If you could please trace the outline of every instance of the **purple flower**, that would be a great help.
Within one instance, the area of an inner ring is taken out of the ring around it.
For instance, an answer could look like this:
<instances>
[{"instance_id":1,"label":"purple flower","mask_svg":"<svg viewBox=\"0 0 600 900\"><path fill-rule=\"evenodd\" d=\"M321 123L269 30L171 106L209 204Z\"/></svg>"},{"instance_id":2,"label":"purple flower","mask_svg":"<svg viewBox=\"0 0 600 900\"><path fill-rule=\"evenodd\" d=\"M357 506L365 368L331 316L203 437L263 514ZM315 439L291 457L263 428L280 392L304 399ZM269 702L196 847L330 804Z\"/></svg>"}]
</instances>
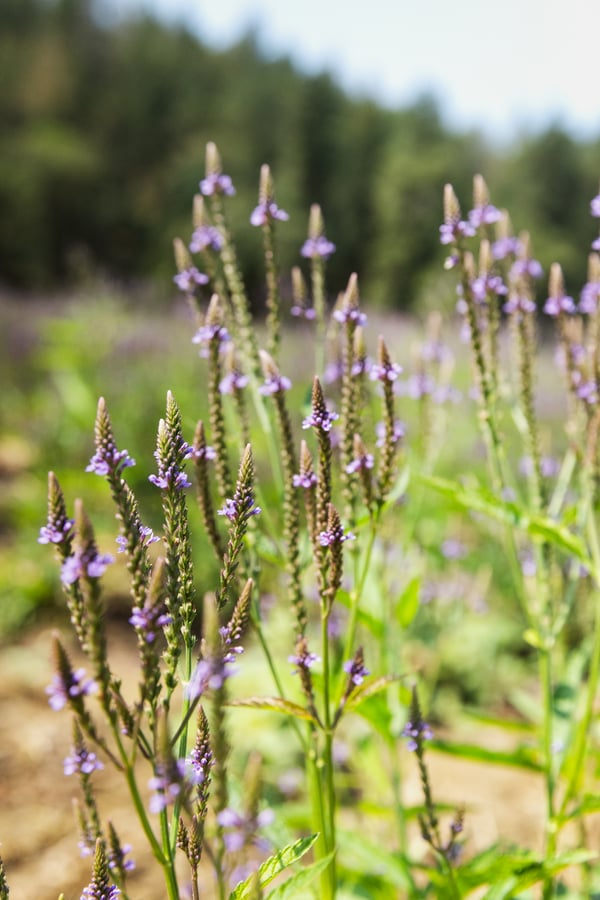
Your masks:
<instances>
[{"instance_id":1,"label":"purple flower","mask_svg":"<svg viewBox=\"0 0 600 900\"><path fill-rule=\"evenodd\" d=\"M200 271L194 266L191 266L174 276L173 280L179 289L186 293L193 293L198 285L206 285L209 281L208 276Z\"/></svg>"},{"instance_id":2,"label":"purple flower","mask_svg":"<svg viewBox=\"0 0 600 900\"><path fill-rule=\"evenodd\" d=\"M100 887L93 882L91 884L83 889L80 900L117 900L117 898L121 897L121 892L116 885L108 885L105 887ZM90 849L90 856L92 851Z\"/></svg>"},{"instance_id":3,"label":"purple flower","mask_svg":"<svg viewBox=\"0 0 600 900\"><path fill-rule=\"evenodd\" d=\"M158 474L148 476L148 480L153 484L163 490L173 488L177 490L181 490L191 486L191 483L187 477L186 473L179 468L180 462L193 456L195 450L186 441L182 440L177 454L178 462L174 462L165 467L165 463L158 450L153 453L158 465Z\"/></svg>"},{"instance_id":4,"label":"purple flower","mask_svg":"<svg viewBox=\"0 0 600 900\"><path fill-rule=\"evenodd\" d=\"M413 724L410 720L405 726L401 734L408 739L407 748L410 751L415 751L424 740L428 740L433 738L433 734L428 724L423 721Z\"/></svg>"},{"instance_id":5,"label":"purple flower","mask_svg":"<svg viewBox=\"0 0 600 900\"><path fill-rule=\"evenodd\" d=\"M327 384L331 384L342 378L344 370L342 361L338 359L327 364L324 375L324 382Z\"/></svg>"},{"instance_id":6,"label":"purple flower","mask_svg":"<svg viewBox=\"0 0 600 900\"><path fill-rule=\"evenodd\" d=\"M362 454L364 455L353 458L349 464L345 467L345 471L349 474L355 473L362 470L372 469L374 465L374 459L373 455L369 453Z\"/></svg>"},{"instance_id":7,"label":"purple flower","mask_svg":"<svg viewBox=\"0 0 600 900\"><path fill-rule=\"evenodd\" d=\"M53 543L58 544L65 540L73 528L74 523L74 519L65 519L54 522L50 522L46 525L41 527L39 532L38 543L43 544Z\"/></svg>"},{"instance_id":8,"label":"purple flower","mask_svg":"<svg viewBox=\"0 0 600 900\"><path fill-rule=\"evenodd\" d=\"M589 380L578 385L576 389L576 394L579 399L590 405L596 404L598 401L598 386L594 380Z\"/></svg>"},{"instance_id":9,"label":"purple flower","mask_svg":"<svg viewBox=\"0 0 600 900\"><path fill-rule=\"evenodd\" d=\"M317 474L311 471L292 475L292 482L294 487L300 487L308 490L317 485Z\"/></svg>"},{"instance_id":10,"label":"purple flower","mask_svg":"<svg viewBox=\"0 0 600 900\"><path fill-rule=\"evenodd\" d=\"M302 670L308 670L322 659L317 654L306 651L304 652L288 656L288 661L297 667L293 672L293 674L297 674Z\"/></svg>"},{"instance_id":11,"label":"purple flower","mask_svg":"<svg viewBox=\"0 0 600 900\"><path fill-rule=\"evenodd\" d=\"M226 344L230 339L229 333L225 327L219 324L206 324L199 328L192 339L192 343L201 345L205 349L213 340L218 340L219 344Z\"/></svg>"},{"instance_id":12,"label":"purple flower","mask_svg":"<svg viewBox=\"0 0 600 900\"><path fill-rule=\"evenodd\" d=\"M158 764L155 776L149 780L148 787L155 792L149 802L149 808L151 813L158 813L165 809L168 805L174 803L181 792L182 788L182 783L185 772L185 764L184 760L178 760L166 768L164 765Z\"/></svg>"},{"instance_id":13,"label":"purple flower","mask_svg":"<svg viewBox=\"0 0 600 900\"><path fill-rule=\"evenodd\" d=\"M203 658L197 664L195 669L185 690L185 696L192 701L202 696L209 690L219 690L228 678L235 673L230 664L230 660L226 660L223 656L217 656Z\"/></svg>"},{"instance_id":14,"label":"purple flower","mask_svg":"<svg viewBox=\"0 0 600 900\"><path fill-rule=\"evenodd\" d=\"M535 577L537 570L537 566L534 555L529 549L519 554L522 573L526 577Z\"/></svg>"},{"instance_id":15,"label":"purple flower","mask_svg":"<svg viewBox=\"0 0 600 900\"><path fill-rule=\"evenodd\" d=\"M327 410L322 412L313 409L310 415L303 420L302 427L304 429L311 427L319 428L328 433L332 428L333 422L339 418L338 413Z\"/></svg>"},{"instance_id":16,"label":"purple flower","mask_svg":"<svg viewBox=\"0 0 600 900\"><path fill-rule=\"evenodd\" d=\"M396 380L398 376L403 370L401 365L391 362L388 364L373 363L369 374L370 380L378 380L383 382L387 381L392 382Z\"/></svg>"},{"instance_id":17,"label":"purple flower","mask_svg":"<svg viewBox=\"0 0 600 900\"><path fill-rule=\"evenodd\" d=\"M231 177L225 174L218 172L213 172L209 174L199 183L200 191L204 196L210 196L216 194L235 195L235 189Z\"/></svg>"},{"instance_id":18,"label":"purple flower","mask_svg":"<svg viewBox=\"0 0 600 900\"><path fill-rule=\"evenodd\" d=\"M468 213L468 219L471 226L476 229L484 225L492 224L498 221L501 217L501 213L493 204L486 204L481 206L477 206Z\"/></svg>"},{"instance_id":19,"label":"purple flower","mask_svg":"<svg viewBox=\"0 0 600 900\"><path fill-rule=\"evenodd\" d=\"M248 377L242 373L236 370L234 370L226 375L221 381L219 385L219 389L222 394L232 394L243 389L248 385L249 381Z\"/></svg>"},{"instance_id":20,"label":"purple flower","mask_svg":"<svg viewBox=\"0 0 600 900\"><path fill-rule=\"evenodd\" d=\"M304 243L300 252L303 257L308 258L321 258L325 259L332 255L336 250L336 246L323 235L315 237L309 237Z\"/></svg>"},{"instance_id":21,"label":"purple flower","mask_svg":"<svg viewBox=\"0 0 600 900\"><path fill-rule=\"evenodd\" d=\"M257 515L262 512L261 508L254 505L254 498L249 494L246 499L246 510L243 509L241 498L236 499L227 498L223 507L216 514L226 516L230 521L234 521L242 515L246 517Z\"/></svg>"},{"instance_id":22,"label":"purple flower","mask_svg":"<svg viewBox=\"0 0 600 900\"><path fill-rule=\"evenodd\" d=\"M140 545L146 547L161 540L158 536L155 536L151 528L140 523L138 527L140 538ZM121 553L127 551L129 544L129 539L124 535L120 535L116 538L116 542L119 548L117 552Z\"/></svg>"},{"instance_id":23,"label":"purple flower","mask_svg":"<svg viewBox=\"0 0 600 900\"><path fill-rule=\"evenodd\" d=\"M181 490L188 487L192 484L185 473L173 465L157 475L153 474L147 477L151 483L163 490L169 489L171 486L176 489Z\"/></svg>"},{"instance_id":24,"label":"purple flower","mask_svg":"<svg viewBox=\"0 0 600 900\"><path fill-rule=\"evenodd\" d=\"M371 357L363 356L353 362L350 369L350 373L352 377L357 377L363 374L366 374L370 372L373 363Z\"/></svg>"},{"instance_id":25,"label":"purple flower","mask_svg":"<svg viewBox=\"0 0 600 900\"><path fill-rule=\"evenodd\" d=\"M593 198L590 204L590 209L592 217L600 218L600 194Z\"/></svg>"},{"instance_id":26,"label":"purple flower","mask_svg":"<svg viewBox=\"0 0 600 900\"><path fill-rule=\"evenodd\" d=\"M81 746L73 749L72 753L64 759L63 766L65 775L71 775L78 773L86 775L90 775L94 770L102 770L104 767L103 763L98 759L95 753L89 751L84 747Z\"/></svg>"},{"instance_id":27,"label":"purple flower","mask_svg":"<svg viewBox=\"0 0 600 900\"><path fill-rule=\"evenodd\" d=\"M332 317L337 321L342 324L352 323L358 326L364 326L367 321L367 316L355 307L347 307L349 308L335 310Z\"/></svg>"},{"instance_id":28,"label":"purple flower","mask_svg":"<svg viewBox=\"0 0 600 900\"><path fill-rule=\"evenodd\" d=\"M284 392L290 389L293 383L286 376L271 374L265 380L264 384L259 387L259 392L264 395L271 395Z\"/></svg>"},{"instance_id":29,"label":"purple flower","mask_svg":"<svg viewBox=\"0 0 600 900\"><path fill-rule=\"evenodd\" d=\"M576 308L572 297L564 295L560 296L549 297L544 304L543 311L548 315L556 318L562 313L569 314L574 313Z\"/></svg>"},{"instance_id":30,"label":"purple flower","mask_svg":"<svg viewBox=\"0 0 600 900\"><path fill-rule=\"evenodd\" d=\"M517 259L513 264L510 271L511 278L523 277L526 276L533 279L540 278L543 274L543 269L539 261L531 258L525 259Z\"/></svg>"},{"instance_id":31,"label":"purple flower","mask_svg":"<svg viewBox=\"0 0 600 900\"><path fill-rule=\"evenodd\" d=\"M92 679L86 678L86 674L84 668L80 668L72 672L72 676L69 683L66 683L61 675L57 673L53 677L52 683L45 689L49 697L49 704L56 712L66 706L70 697L75 697L86 696L97 691L97 683Z\"/></svg>"},{"instance_id":32,"label":"purple flower","mask_svg":"<svg viewBox=\"0 0 600 900\"><path fill-rule=\"evenodd\" d=\"M495 241L492 245L492 257L497 260L502 260L511 255L517 255L522 249L522 243L518 237L512 236L507 236Z\"/></svg>"},{"instance_id":33,"label":"purple flower","mask_svg":"<svg viewBox=\"0 0 600 900\"><path fill-rule=\"evenodd\" d=\"M103 476L110 474L108 473L120 474L124 468L130 467L135 465L135 460L129 456L127 450L118 451L115 446L109 447L101 445L96 451L85 470Z\"/></svg>"},{"instance_id":34,"label":"purple flower","mask_svg":"<svg viewBox=\"0 0 600 900\"><path fill-rule=\"evenodd\" d=\"M392 432L391 439L392 444L396 444L404 438L406 431L405 425L399 420L395 420ZM375 428L376 434L377 436L376 445L379 449L384 445L386 438L386 426L385 422L378 422Z\"/></svg>"},{"instance_id":35,"label":"purple flower","mask_svg":"<svg viewBox=\"0 0 600 900\"><path fill-rule=\"evenodd\" d=\"M594 240L591 245L592 249L596 251L600 251L600 236Z\"/></svg>"},{"instance_id":36,"label":"purple flower","mask_svg":"<svg viewBox=\"0 0 600 900\"><path fill-rule=\"evenodd\" d=\"M526 296L520 295L512 295L503 306L503 311L508 314L518 313L525 314L529 314L535 312L536 309L535 302Z\"/></svg>"},{"instance_id":37,"label":"purple flower","mask_svg":"<svg viewBox=\"0 0 600 900\"><path fill-rule=\"evenodd\" d=\"M553 478L557 476L560 470L560 462L552 456L542 456L540 462L541 475L546 478ZM533 460L531 456L523 456L519 463L519 472L525 476L529 476L533 474Z\"/></svg>"},{"instance_id":38,"label":"purple flower","mask_svg":"<svg viewBox=\"0 0 600 900\"><path fill-rule=\"evenodd\" d=\"M596 313L598 309L598 301L600 297L600 282L595 281L585 283L582 289L578 308L581 313L592 315Z\"/></svg>"},{"instance_id":39,"label":"purple flower","mask_svg":"<svg viewBox=\"0 0 600 900\"><path fill-rule=\"evenodd\" d=\"M479 303L484 303L490 294L494 294L498 296L506 295L508 290L501 277L497 275L493 275L489 274L479 276L471 281L471 288L474 300Z\"/></svg>"},{"instance_id":40,"label":"purple flower","mask_svg":"<svg viewBox=\"0 0 600 900\"><path fill-rule=\"evenodd\" d=\"M207 744L201 750L197 747L192 748L189 756L186 760L186 769L193 784L198 785L202 784L206 781L210 774L211 769L214 763L214 757L212 751Z\"/></svg>"},{"instance_id":41,"label":"purple flower","mask_svg":"<svg viewBox=\"0 0 600 900\"><path fill-rule=\"evenodd\" d=\"M311 307L306 307L298 305L293 305L290 310L291 315L298 318L304 318L310 321L315 319L316 315L316 311Z\"/></svg>"},{"instance_id":42,"label":"purple flower","mask_svg":"<svg viewBox=\"0 0 600 900\"><path fill-rule=\"evenodd\" d=\"M108 565L114 562L114 557L109 554L99 554L95 551L76 551L73 555L66 558L63 563L61 569L61 580L64 585L69 585L75 583L78 579L83 577L92 578L98 578L103 575Z\"/></svg>"},{"instance_id":43,"label":"purple flower","mask_svg":"<svg viewBox=\"0 0 600 900\"><path fill-rule=\"evenodd\" d=\"M254 227L263 226L274 220L287 221L289 217L288 213L282 209L280 209L274 201L261 201L253 211L250 217L250 222Z\"/></svg>"},{"instance_id":44,"label":"purple flower","mask_svg":"<svg viewBox=\"0 0 600 900\"><path fill-rule=\"evenodd\" d=\"M370 674L370 671L360 662L353 658L353 659L346 661L343 665L343 670L349 674L351 682L356 686L361 685L366 677Z\"/></svg>"},{"instance_id":45,"label":"purple flower","mask_svg":"<svg viewBox=\"0 0 600 900\"><path fill-rule=\"evenodd\" d=\"M126 843L121 845L118 854L113 847L108 849L108 865L110 870L117 871L122 870L126 872L133 871L136 867L135 861L132 859L125 859L126 855L132 852L132 844Z\"/></svg>"},{"instance_id":46,"label":"purple flower","mask_svg":"<svg viewBox=\"0 0 600 900\"><path fill-rule=\"evenodd\" d=\"M442 555L447 559L461 559L465 557L467 551L465 545L457 539L451 539L451 538L443 541L441 548Z\"/></svg>"},{"instance_id":47,"label":"purple flower","mask_svg":"<svg viewBox=\"0 0 600 900\"><path fill-rule=\"evenodd\" d=\"M218 252L222 249L224 241L220 231L216 227L204 224L194 230L190 241L189 248L192 253L197 253L209 249Z\"/></svg>"},{"instance_id":48,"label":"purple flower","mask_svg":"<svg viewBox=\"0 0 600 900\"><path fill-rule=\"evenodd\" d=\"M397 389L397 393L408 396L414 399L418 399L432 394L435 388L435 383L432 377L428 373L420 372L413 375L403 383L398 383Z\"/></svg>"},{"instance_id":49,"label":"purple flower","mask_svg":"<svg viewBox=\"0 0 600 900\"><path fill-rule=\"evenodd\" d=\"M152 606L133 607L129 621L137 630L141 632L146 643L151 644L155 641L159 630L172 623L173 617L167 613L163 604L159 603Z\"/></svg>"},{"instance_id":50,"label":"purple flower","mask_svg":"<svg viewBox=\"0 0 600 900\"><path fill-rule=\"evenodd\" d=\"M475 235L475 227L469 222L460 220L456 220L452 222L446 222L440 226L440 242L445 245L455 243L458 238L465 237L470 237Z\"/></svg>"},{"instance_id":51,"label":"purple flower","mask_svg":"<svg viewBox=\"0 0 600 900\"><path fill-rule=\"evenodd\" d=\"M216 452L213 447L209 445L205 445L205 446L193 449L192 456L193 459L197 460L201 459L212 460L216 459Z\"/></svg>"},{"instance_id":52,"label":"purple flower","mask_svg":"<svg viewBox=\"0 0 600 900\"><path fill-rule=\"evenodd\" d=\"M325 547L337 545L349 540L355 540L355 535L351 532L345 533L341 525L337 528L334 528L320 532L318 536L319 542L321 546Z\"/></svg>"},{"instance_id":53,"label":"purple flower","mask_svg":"<svg viewBox=\"0 0 600 900\"><path fill-rule=\"evenodd\" d=\"M232 853L236 853L240 851L246 846L251 844L261 849L268 849L269 845L267 841L257 835L258 829L270 825L274 820L274 812L270 809L264 809L255 816L239 814L230 808L226 808L217 814L217 822L223 828L230 829L224 834L223 839L227 850Z\"/></svg>"}]
</instances>

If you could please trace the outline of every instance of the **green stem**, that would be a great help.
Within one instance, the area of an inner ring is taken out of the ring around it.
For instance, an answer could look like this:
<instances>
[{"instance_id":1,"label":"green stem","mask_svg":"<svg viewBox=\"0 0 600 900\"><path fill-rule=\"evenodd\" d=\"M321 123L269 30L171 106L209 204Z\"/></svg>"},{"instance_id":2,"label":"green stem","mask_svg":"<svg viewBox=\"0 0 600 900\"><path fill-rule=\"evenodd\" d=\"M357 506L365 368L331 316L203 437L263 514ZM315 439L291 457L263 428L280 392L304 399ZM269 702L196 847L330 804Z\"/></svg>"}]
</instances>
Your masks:
<instances>
[{"instance_id":1,"label":"green stem","mask_svg":"<svg viewBox=\"0 0 600 900\"><path fill-rule=\"evenodd\" d=\"M321 615L321 636L323 667L323 717L325 737L321 776L324 780L323 793L325 801L324 820L326 825L325 836L326 850L327 854L334 852L336 848L335 829L335 815L336 799L333 772L333 738L332 719L330 699L330 669L328 623L330 605L325 600ZM336 890L336 869L335 856L333 856L327 867L325 873L329 886L327 898L335 898Z\"/></svg>"}]
</instances>

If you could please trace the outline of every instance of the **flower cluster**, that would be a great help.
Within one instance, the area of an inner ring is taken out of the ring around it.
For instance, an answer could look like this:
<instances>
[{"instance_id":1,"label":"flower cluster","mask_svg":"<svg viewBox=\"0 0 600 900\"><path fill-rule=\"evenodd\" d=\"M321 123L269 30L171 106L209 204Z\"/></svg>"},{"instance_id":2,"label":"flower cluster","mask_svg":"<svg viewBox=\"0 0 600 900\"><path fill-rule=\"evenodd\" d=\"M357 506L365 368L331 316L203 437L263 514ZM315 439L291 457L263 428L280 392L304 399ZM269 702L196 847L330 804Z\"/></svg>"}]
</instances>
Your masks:
<instances>
[{"instance_id":1,"label":"flower cluster","mask_svg":"<svg viewBox=\"0 0 600 900\"><path fill-rule=\"evenodd\" d=\"M98 688L97 683L92 679L86 677L85 669L80 668L69 673L68 679L66 673L58 673L53 676L52 683L45 689L49 697L49 704L56 712L67 706L70 698L86 696L96 692Z\"/></svg>"},{"instance_id":2,"label":"flower cluster","mask_svg":"<svg viewBox=\"0 0 600 900\"><path fill-rule=\"evenodd\" d=\"M231 521L235 521L243 516L246 518L260 514L262 510L259 506L255 505L254 499L252 495L247 495L244 501L241 497L227 498L222 508L217 511L217 514L224 516Z\"/></svg>"},{"instance_id":3,"label":"flower cluster","mask_svg":"<svg viewBox=\"0 0 600 900\"><path fill-rule=\"evenodd\" d=\"M332 547L337 546L346 541L355 539L355 535L351 532L344 532L343 527L339 524L338 526L319 532L318 536L319 544L324 547Z\"/></svg>"},{"instance_id":4,"label":"flower cluster","mask_svg":"<svg viewBox=\"0 0 600 900\"><path fill-rule=\"evenodd\" d=\"M129 622L140 632L141 632L146 643L151 644L155 641L160 629L172 623L173 617L166 610L163 604L162 603L141 607L137 606L133 607Z\"/></svg>"},{"instance_id":5,"label":"flower cluster","mask_svg":"<svg viewBox=\"0 0 600 900\"><path fill-rule=\"evenodd\" d=\"M148 476L148 480L158 488L165 490L171 487L179 490L192 486L186 474L175 461L169 465L165 465L163 454L157 450L153 454L158 464L158 474ZM182 460L192 457L195 450L186 441L181 440L177 455Z\"/></svg>"},{"instance_id":6,"label":"flower cluster","mask_svg":"<svg viewBox=\"0 0 600 900\"><path fill-rule=\"evenodd\" d=\"M307 238L302 246L300 253L305 258L321 258L325 259L332 255L336 249L336 245L327 239L324 234Z\"/></svg>"},{"instance_id":7,"label":"flower cluster","mask_svg":"<svg viewBox=\"0 0 600 900\"><path fill-rule=\"evenodd\" d=\"M362 657L362 652L356 654L354 658L345 662L343 665L343 669L349 676L349 681L355 686L360 686L364 680L371 672L365 667Z\"/></svg>"},{"instance_id":8,"label":"flower cluster","mask_svg":"<svg viewBox=\"0 0 600 900\"><path fill-rule=\"evenodd\" d=\"M200 272L195 266L190 266L184 269L174 276L173 280L176 285L182 292L189 293L193 293L198 286L203 286L209 283L209 277L204 273Z\"/></svg>"},{"instance_id":9,"label":"flower cluster","mask_svg":"<svg viewBox=\"0 0 600 900\"><path fill-rule=\"evenodd\" d=\"M313 407L313 408L309 416L305 417L302 424L302 428L305 429L312 427L318 428L326 432L330 431L334 422L339 418L339 414L335 412L324 409L325 410L318 410Z\"/></svg>"},{"instance_id":10,"label":"flower cluster","mask_svg":"<svg viewBox=\"0 0 600 900\"><path fill-rule=\"evenodd\" d=\"M74 525L74 519L63 517L56 517L54 521L49 520L46 525L41 527L39 532L38 543L43 544L53 543L58 544L62 543L71 533Z\"/></svg>"},{"instance_id":11,"label":"flower cluster","mask_svg":"<svg viewBox=\"0 0 600 900\"><path fill-rule=\"evenodd\" d=\"M259 388L259 392L264 395L271 395L284 392L290 389L292 385L291 380L285 376L272 373L267 376L264 383Z\"/></svg>"},{"instance_id":12,"label":"flower cluster","mask_svg":"<svg viewBox=\"0 0 600 900\"><path fill-rule=\"evenodd\" d=\"M114 562L114 557L109 554L99 554L94 546L89 548L76 550L74 554L66 558L63 563L61 569L61 580L64 585L69 585L74 583L81 578L98 578L103 575L108 565Z\"/></svg>"},{"instance_id":13,"label":"flower cluster","mask_svg":"<svg viewBox=\"0 0 600 900\"><path fill-rule=\"evenodd\" d=\"M218 194L222 194L231 196L235 194L235 189L232 180L230 176L217 171L214 171L207 174L205 178L200 181L199 185L200 191L203 196L210 196Z\"/></svg>"},{"instance_id":14,"label":"flower cluster","mask_svg":"<svg viewBox=\"0 0 600 900\"><path fill-rule=\"evenodd\" d=\"M149 526L145 526L141 523L139 523L138 528L141 546L147 547L159 541L161 539L154 534L153 530ZM124 535L120 535L115 539L118 546L118 552L121 553L126 552L129 543L128 538Z\"/></svg>"},{"instance_id":15,"label":"flower cluster","mask_svg":"<svg viewBox=\"0 0 600 900\"><path fill-rule=\"evenodd\" d=\"M263 226L274 220L285 221L289 219L288 213L282 209L272 200L261 200L252 213L250 217L250 223L256 227Z\"/></svg>"},{"instance_id":16,"label":"flower cluster","mask_svg":"<svg viewBox=\"0 0 600 900\"><path fill-rule=\"evenodd\" d=\"M204 224L197 227L194 231L190 240L189 248L192 253L198 253L207 250L218 252L222 249L224 243L222 234L215 226Z\"/></svg>"},{"instance_id":17,"label":"flower cluster","mask_svg":"<svg viewBox=\"0 0 600 900\"><path fill-rule=\"evenodd\" d=\"M425 721L422 720L413 722L408 720L402 731L402 736L408 739L406 748L410 751L416 751L424 740L429 740L433 738L433 733L429 725Z\"/></svg>"},{"instance_id":18,"label":"flower cluster","mask_svg":"<svg viewBox=\"0 0 600 900\"><path fill-rule=\"evenodd\" d=\"M72 753L64 759L63 766L65 775L81 774L90 775L93 771L102 770L104 767L103 763L97 758L96 754L88 750L83 745L73 749Z\"/></svg>"}]
</instances>

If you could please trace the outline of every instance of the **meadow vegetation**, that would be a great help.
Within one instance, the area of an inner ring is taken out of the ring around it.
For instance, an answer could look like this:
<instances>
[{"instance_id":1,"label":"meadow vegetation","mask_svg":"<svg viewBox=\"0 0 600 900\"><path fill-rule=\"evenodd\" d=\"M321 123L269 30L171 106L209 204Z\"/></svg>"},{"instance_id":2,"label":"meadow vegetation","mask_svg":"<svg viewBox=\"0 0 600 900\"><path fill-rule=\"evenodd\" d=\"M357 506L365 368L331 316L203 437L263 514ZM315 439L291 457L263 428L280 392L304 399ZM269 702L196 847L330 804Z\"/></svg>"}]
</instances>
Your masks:
<instances>
[{"instance_id":1,"label":"meadow vegetation","mask_svg":"<svg viewBox=\"0 0 600 900\"><path fill-rule=\"evenodd\" d=\"M119 773L164 886L158 896L238 898L592 897L600 888L595 838L596 706L600 659L600 547L597 536L600 261L594 251L580 300L568 295L558 263L545 274L527 233L514 234L508 214L491 203L484 180L476 176L468 215L448 184L436 236L446 251L443 315L432 310L419 321L372 315L356 272L336 283L329 269L337 236L314 204L290 274L280 266L279 245L288 223L283 191L263 164L247 230L262 249L266 320L253 318L227 208L235 187L210 142L189 230L175 242L176 285L187 304L165 317L106 301L65 305L59 318L39 309L30 332L17 314L10 325L30 363L14 381L2 454L12 535L55 548L70 625L54 640L55 677L48 689L50 706L75 722L63 769L79 784L79 849L94 861L85 897L137 897L133 855L96 788L109 766ZM439 796L429 759L443 755L529 775L541 785L540 832L529 846L515 842L516 827L482 848L469 822L474 809ZM137 641L138 684L125 684L113 665L106 621L119 614ZM18 573L3 627L14 627L45 595L41 552L31 580ZM48 519L39 532L39 470L49 463ZM0 897L9 896L10 860L0 874ZM417 801L406 788L415 770L422 789ZM17 550L6 543L1 563L8 569ZM95 448L88 436L95 406Z\"/></svg>"}]
</instances>

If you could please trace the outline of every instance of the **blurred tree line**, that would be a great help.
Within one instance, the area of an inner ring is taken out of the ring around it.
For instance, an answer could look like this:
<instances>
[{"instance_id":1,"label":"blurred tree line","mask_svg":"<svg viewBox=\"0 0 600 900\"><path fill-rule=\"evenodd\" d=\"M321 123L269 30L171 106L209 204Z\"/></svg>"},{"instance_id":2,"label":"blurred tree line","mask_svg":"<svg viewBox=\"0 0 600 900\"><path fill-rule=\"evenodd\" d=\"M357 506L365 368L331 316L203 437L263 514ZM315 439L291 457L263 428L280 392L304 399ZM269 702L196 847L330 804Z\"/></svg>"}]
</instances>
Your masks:
<instances>
[{"instance_id":1,"label":"blurred tree line","mask_svg":"<svg viewBox=\"0 0 600 900\"><path fill-rule=\"evenodd\" d=\"M259 165L268 161L274 174L278 201L291 215L290 223L280 229L280 263L287 268L298 261L298 250L305 236L309 204L319 201L326 217L327 233L339 248L331 263L331 283L341 288L351 271L360 271L363 293L380 305L406 309L435 285L443 252L438 243L443 183L451 180L468 206L473 172L482 171L498 204L510 207L516 228L528 227L535 235L535 252L545 265L560 258L572 292L585 280L585 258L595 228L588 211L600 177L600 140L577 142L557 124L501 150L488 145L478 133L458 133L448 128L434 100L426 96L404 110L390 111L368 99L348 97L329 74L303 75L286 58L265 61L252 34L228 50L216 52L189 31L142 15L114 24L103 20L94 0L2 0L0 47L0 281L6 286L30 289L64 286L87 272L104 273L120 280L159 279L167 286L173 270L170 248L173 235L189 236L191 200L204 169L203 152L207 140L215 140L238 190L229 207L240 238L240 252L251 285L260 285L260 237L245 225L256 200Z\"/></svg>"}]
</instances>

